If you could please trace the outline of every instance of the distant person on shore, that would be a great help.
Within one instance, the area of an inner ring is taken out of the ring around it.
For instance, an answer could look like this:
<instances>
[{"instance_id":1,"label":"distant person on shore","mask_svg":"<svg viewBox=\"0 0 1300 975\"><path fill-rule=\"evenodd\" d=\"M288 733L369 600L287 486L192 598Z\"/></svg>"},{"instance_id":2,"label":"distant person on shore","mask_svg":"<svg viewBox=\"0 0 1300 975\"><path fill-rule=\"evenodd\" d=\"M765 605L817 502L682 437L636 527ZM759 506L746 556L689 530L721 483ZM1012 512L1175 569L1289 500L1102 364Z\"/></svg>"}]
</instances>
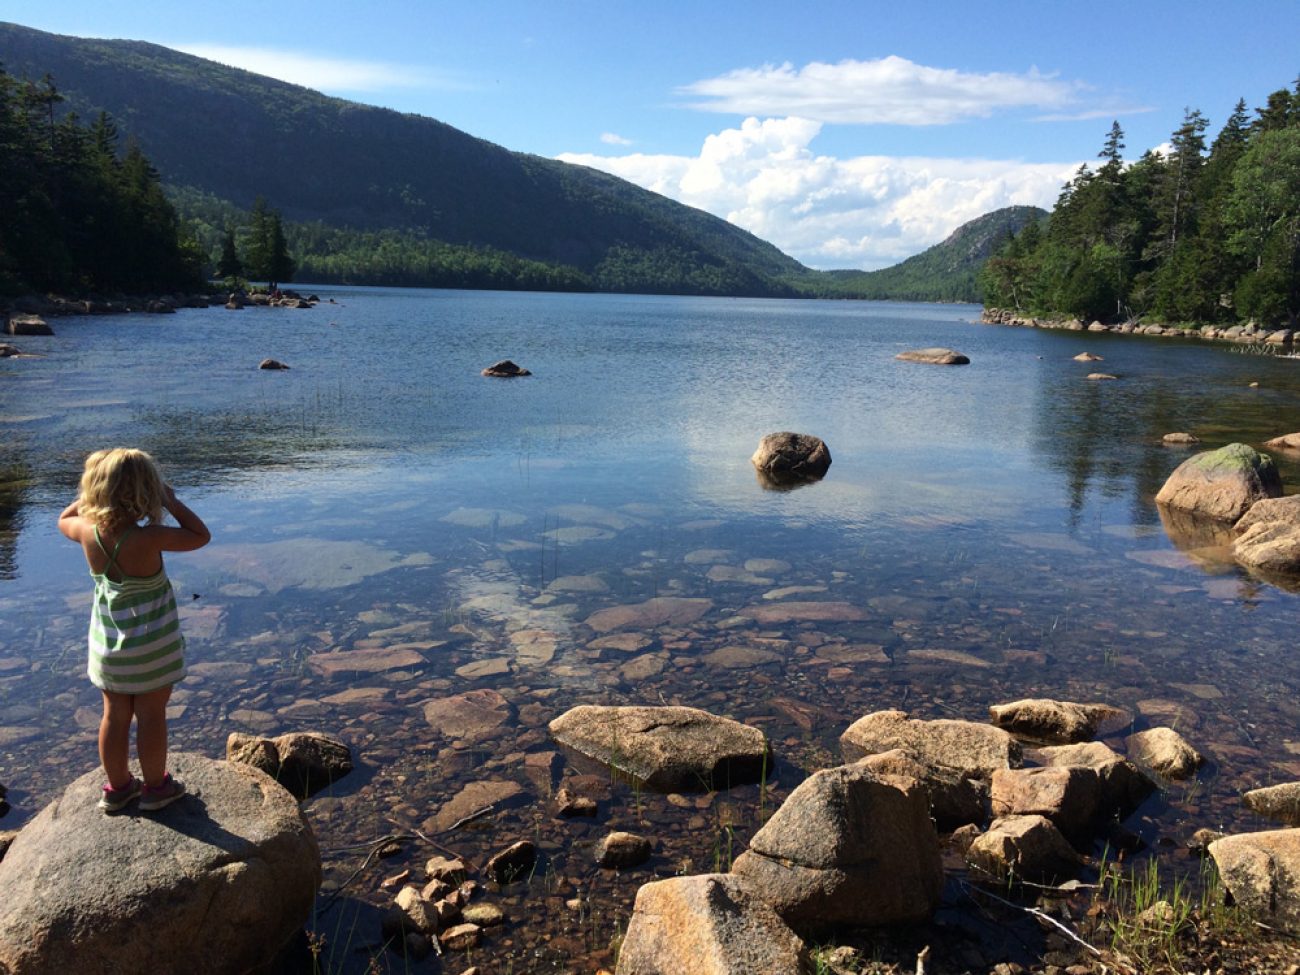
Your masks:
<instances>
[{"instance_id":1,"label":"distant person on shore","mask_svg":"<svg viewBox=\"0 0 1300 975\"><path fill-rule=\"evenodd\" d=\"M99 755L107 777L98 806L107 813L117 812L138 796L140 810L159 810L185 795L184 785L167 772L167 735L166 706L174 684L186 674L175 595L163 565L162 552L193 551L207 544L211 534L202 520L177 498L148 452L117 447L92 453L86 460L78 497L60 515L58 525L63 535L81 544L95 585L89 633L88 676L102 692L104 709L98 736ZM144 782L132 775L129 765L130 727L136 721L136 750ZM176 519L178 528L161 525L164 509Z\"/></svg>"}]
</instances>

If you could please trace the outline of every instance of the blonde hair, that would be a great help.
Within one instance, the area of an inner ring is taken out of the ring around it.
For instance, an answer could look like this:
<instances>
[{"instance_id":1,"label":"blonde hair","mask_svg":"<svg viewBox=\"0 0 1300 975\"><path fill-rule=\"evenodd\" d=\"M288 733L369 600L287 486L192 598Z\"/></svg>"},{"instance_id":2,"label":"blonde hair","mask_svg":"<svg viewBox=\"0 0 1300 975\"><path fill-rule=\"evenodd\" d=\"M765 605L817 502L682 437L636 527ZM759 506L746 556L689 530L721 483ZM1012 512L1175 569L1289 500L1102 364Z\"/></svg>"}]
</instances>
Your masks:
<instances>
[{"instance_id":1,"label":"blonde hair","mask_svg":"<svg viewBox=\"0 0 1300 975\"><path fill-rule=\"evenodd\" d=\"M80 483L78 514L101 527L118 527L146 520L150 525L161 520L164 500L164 483L157 465L151 455L141 450L130 448L114 448L95 452L87 457Z\"/></svg>"}]
</instances>

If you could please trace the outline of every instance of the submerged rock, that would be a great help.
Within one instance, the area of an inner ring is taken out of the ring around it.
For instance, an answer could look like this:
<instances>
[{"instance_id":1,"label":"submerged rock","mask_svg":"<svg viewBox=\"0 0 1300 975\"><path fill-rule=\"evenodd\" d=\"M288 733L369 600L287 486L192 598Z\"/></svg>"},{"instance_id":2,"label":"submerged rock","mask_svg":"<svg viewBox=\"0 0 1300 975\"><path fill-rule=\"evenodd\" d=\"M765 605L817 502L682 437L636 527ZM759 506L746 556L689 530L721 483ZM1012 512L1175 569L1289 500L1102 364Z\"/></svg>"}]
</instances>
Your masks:
<instances>
[{"instance_id":1,"label":"submerged rock","mask_svg":"<svg viewBox=\"0 0 1300 975\"><path fill-rule=\"evenodd\" d=\"M777 914L738 878L724 873L673 878L646 884L639 889L619 954L616 975L751 975L807 972L811 968L808 948Z\"/></svg>"},{"instance_id":2,"label":"submerged rock","mask_svg":"<svg viewBox=\"0 0 1300 975\"><path fill-rule=\"evenodd\" d=\"M598 866L606 868L626 869L639 865L650 858L652 850L651 842L644 837L627 832L615 831L607 835L596 844L595 859Z\"/></svg>"},{"instance_id":3,"label":"submerged rock","mask_svg":"<svg viewBox=\"0 0 1300 975\"><path fill-rule=\"evenodd\" d=\"M704 791L759 781L770 766L768 743L763 731L692 707L614 706L581 706L574 708L550 722L549 730L558 742L617 773L661 792Z\"/></svg>"},{"instance_id":4,"label":"submerged rock","mask_svg":"<svg viewBox=\"0 0 1300 975\"><path fill-rule=\"evenodd\" d=\"M828 447L820 438L806 434L787 432L780 432L764 435L750 460L756 469L772 478L788 477L797 479L822 478L832 462Z\"/></svg>"},{"instance_id":5,"label":"submerged rock","mask_svg":"<svg viewBox=\"0 0 1300 975\"><path fill-rule=\"evenodd\" d=\"M585 620L586 624L598 633L608 633L615 630L630 629L647 630L665 626L680 626L695 622L707 613L713 606L712 600L701 598L675 597L656 597L641 603L612 607L595 612Z\"/></svg>"},{"instance_id":6,"label":"submerged rock","mask_svg":"<svg viewBox=\"0 0 1300 975\"><path fill-rule=\"evenodd\" d=\"M1280 497L1283 490L1277 467L1268 455L1259 453L1245 444L1233 443L1217 450L1198 453L1184 462L1172 473L1155 497L1158 504L1185 510L1199 516L1235 523L1257 500Z\"/></svg>"},{"instance_id":7,"label":"submerged rock","mask_svg":"<svg viewBox=\"0 0 1300 975\"><path fill-rule=\"evenodd\" d=\"M1300 450L1300 432L1296 432L1277 437L1265 442L1264 446L1274 449L1283 449Z\"/></svg>"},{"instance_id":8,"label":"submerged rock","mask_svg":"<svg viewBox=\"0 0 1300 975\"><path fill-rule=\"evenodd\" d=\"M927 791L919 781L898 776L880 776L861 763L816 772L797 787L750 842L749 850L737 859L731 871L767 902L796 930L815 930L837 924L880 925L928 919L938 905L943 879L937 832L929 816Z\"/></svg>"},{"instance_id":9,"label":"submerged rock","mask_svg":"<svg viewBox=\"0 0 1300 975\"><path fill-rule=\"evenodd\" d=\"M921 349L905 351L896 355L896 359L904 361L940 365L954 365L969 364L969 358L963 354L950 349L938 347L930 347Z\"/></svg>"},{"instance_id":10,"label":"submerged rock","mask_svg":"<svg viewBox=\"0 0 1300 975\"><path fill-rule=\"evenodd\" d=\"M906 712L894 710L876 712L859 719L841 735L840 744L846 759L853 761L868 755L900 748L908 752L924 765L956 771L963 777L988 780L995 770L1020 767L1022 760L1022 747L1009 733L986 724L952 719L925 720L909 719Z\"/></svg>"},{"instance_id":11,"label":"submerged rock","mask_svg":"<svg viewBox=\"0 0 1300 975\"><path fill-rule=\"evenodd\" d=\"M1188 445L1200 443L1200 439L1189 433L1183 432L1173 432L1163 435L1162 439L1162 443L1169 445Z\"/></svg>"},{"instance_id":12,"label":"submerged rock","mask_svg":"<svg viewBox=\"0 0 1300 975\"><path fill-rule=\"evenodd\" d=\"M290 368L287 364L273 358L265 358L259 364L259 369L264 370L270 370L274 371L287 370Z\"/></svg>"},{"instance_id":13,"label":"submerged rock","mask_svg":"<svg viewBox=\"0 0 1300 975\"><path fill-rule=\"evenodd\" d=\"M321 857L312 831L293 798L265 774L249 766L173 752L168 761L191 794L155 813L138 813L133 805L116 816L105 816L96 806L103 775L98 769L83 776L25 826L0 865L0 970L10 975L71 971L85 974L136 971L212 973L244 972L267 964L310 917L321 876Z\"/></svg>"}]
</instances>

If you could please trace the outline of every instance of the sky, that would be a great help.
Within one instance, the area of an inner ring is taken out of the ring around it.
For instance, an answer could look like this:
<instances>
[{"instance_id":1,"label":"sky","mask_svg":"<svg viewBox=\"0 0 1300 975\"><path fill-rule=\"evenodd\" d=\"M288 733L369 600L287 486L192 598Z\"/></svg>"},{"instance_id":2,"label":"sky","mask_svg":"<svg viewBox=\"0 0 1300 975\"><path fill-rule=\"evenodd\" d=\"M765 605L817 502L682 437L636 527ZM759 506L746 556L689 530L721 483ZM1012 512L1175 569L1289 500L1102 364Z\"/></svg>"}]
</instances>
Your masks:
<instances>
[{"instance_id":1,"label":"sky","mask_svg":"<svg viewBox=\"0 0 1300 975\"><path fill-rule=\"evenodd\" d=\"M1004 205L1033 204L1050 209L1066 179L1096 156L1113 120L1121 123L1128 160L1162 146L1190 108L1206 114L1211 139L1241 97L1251 110L1300 76L1300 0L1032 0L890 0L747 0L517 0L225 1L213 4L87 0L3 0L0 19L55 33L149 41L361 102L432 117L508 148L596 167L742 226L812 267L871 269L891 265L940 241L960 224Z\"/></svg>"}]
</instances>

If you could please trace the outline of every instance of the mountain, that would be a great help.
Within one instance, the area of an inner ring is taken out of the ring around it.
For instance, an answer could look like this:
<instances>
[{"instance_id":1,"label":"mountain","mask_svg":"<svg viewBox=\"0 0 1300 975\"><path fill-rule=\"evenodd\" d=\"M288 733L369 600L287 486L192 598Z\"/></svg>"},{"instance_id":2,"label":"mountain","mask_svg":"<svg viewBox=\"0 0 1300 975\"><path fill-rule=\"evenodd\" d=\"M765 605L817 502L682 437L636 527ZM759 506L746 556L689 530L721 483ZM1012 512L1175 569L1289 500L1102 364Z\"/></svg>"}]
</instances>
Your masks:
<instances>
[{"instance_id":1,"label":"mountain","mask_svg":"<svg viewBox=\"0 0 1300 975\"><path fill-rule=\"evenodd\" d=\"M960 226L944 241L894 266L870 272L848 270L830 271L819 285L810 285L819 295L893 300L980 302L982 298L976 279L979 270L990 255L1009 237L1031 222L1046 220L1047 212L1035 206L1012 206L993 211Z\"/></svg>"},{"instance_id":2,"label":"mountain","mask_svg":"<svg viewBox=\"0 0 1300 975\"><path fill-rule=\"evenodd\" d=\"M61 108L89 119L106 110L124 137L135 139L169 186L247 210L260 194L288 220L360 231L389 230L454 245L490 249L533 261L577 269L598 289L765 295L794 294L789 281L809 273L804 266L757 237L723 220L595 170L506 149L429 118L350 102L144 42L73 38L0 22L0 62L11 75L38 79L50 73L64 99Z\"/></svg>"}]
</instances>

